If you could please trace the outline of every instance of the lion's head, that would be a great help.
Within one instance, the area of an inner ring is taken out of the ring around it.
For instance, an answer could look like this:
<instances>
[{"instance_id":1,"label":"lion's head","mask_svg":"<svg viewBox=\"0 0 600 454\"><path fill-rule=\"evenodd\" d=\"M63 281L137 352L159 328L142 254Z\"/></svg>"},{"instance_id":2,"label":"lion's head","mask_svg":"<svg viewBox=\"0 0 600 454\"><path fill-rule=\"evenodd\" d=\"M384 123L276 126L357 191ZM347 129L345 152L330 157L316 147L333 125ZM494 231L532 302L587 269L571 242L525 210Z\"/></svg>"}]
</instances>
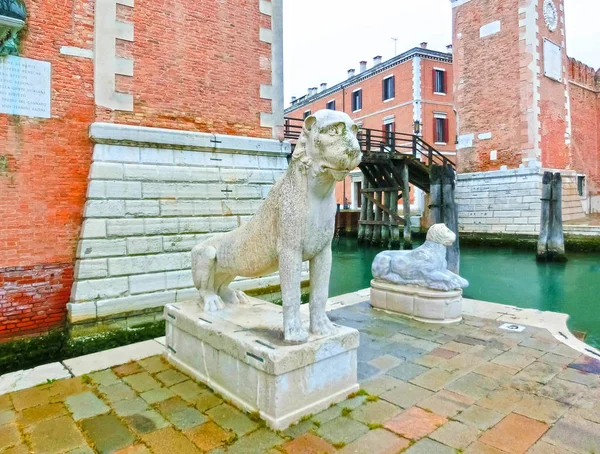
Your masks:
<instances>
[{"instance_id":1,"label":"lion's head","mask_svg":"<svg viewBox=\"0 0 600 454\"><path fill-rule=\"evenodd\" d=\"M456 237L455 233L450 230L445 224L441 223L437 224L433 224L428 231L426 239L429 241L447 246L451 246L455 241Z\"/></svg>"},{"instance_id":2,"label":"lion's head","mask_svg":"<svg viewBox=\"0 0 600 454\"><path fill-rule=\"evenodd\" d=\"M311 167L316 173L328 175L338 181L342 181L349 172L357 167L361 159L361 152L357 137L358 127L347 114L338 111L328 110L320 110L305 119L304 126L293 156L293 160L298 160Z\"/></svg>"}]
</instances>

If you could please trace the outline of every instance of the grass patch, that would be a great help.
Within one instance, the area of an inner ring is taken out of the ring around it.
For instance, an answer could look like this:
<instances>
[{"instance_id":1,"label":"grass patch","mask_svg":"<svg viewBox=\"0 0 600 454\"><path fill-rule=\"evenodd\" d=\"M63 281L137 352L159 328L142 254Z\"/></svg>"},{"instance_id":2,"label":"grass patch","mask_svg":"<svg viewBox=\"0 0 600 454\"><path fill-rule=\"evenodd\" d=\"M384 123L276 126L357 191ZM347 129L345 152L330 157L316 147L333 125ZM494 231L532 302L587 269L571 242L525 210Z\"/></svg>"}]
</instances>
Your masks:
<instances>
[{"instance_id":1,"label":"grass patch","mask_svg":"<svg viewBox=\"0 0 600 454\"><path fill-rule=\"evenodd\" d=\"M366 399L366 402L377 402L379 399L379 397L374 395L368 395Z\"/></svg>"},{"instance_id":2,"label":"grass patch","mask_svg":"<svg viewBox=\"0 0 600 454\"><path fill-rule=\"evenodd\" d=\"M260 412L256 411L250 413L248 413L248 416L252 421L257 422L262 422L262 420L260 416Z\"/></svg>"},{"instance_id":3,"label":"grass patch","mask_svg":"<svg viewBox=\"0 0 600 454\"><path fill-rule=\"evenodd\" d=\"M345 448L346 444L345 442L337 442L339 443L335 443L331 444L337 449Z\"/></svg>"},{"instance_id":4,"label":"grass patch","mask_svg":"<svg viewBox=\"0 0 600 454\"><path fill-rule=\"evenodd\" d=\"M352 409L344 407L342 410L341 415L344 417L349 417L352 412Z\"/></svg>"},{"instance_id":5,"label":"grass patch","mask_svg":"<svg viewBox=\"0 0 600 454\"><path fill-rule=\"evenodd\" d=\"M383 426L382 424L378 424L370 423L372 424L367 424L367 427L371 430L373 430L383 428Z\"/></svg>"},{"instance_id":6,"label":"grass patch","mask_svg":"<svg viewBox=\"0 0 600 454\"><path fill-rule=\"evenodd\" d=\"M368 396L368 395L367 391L363 389L360 389L356 392L354 392L348 395L347 398L350 399L360 396Z\"/></svg>"},{"instance_id":7,"label":"grass patch","mask_svg":"<svg viewBox=\"0 0 600 454\"><path fill-rule=\"evenodd\" d=\"M18 370L31 368L41 365L110 349L163 336L165 332L165 321L160 321L147 324L128 330L111 331L92 336L72 339L66 331L55 331L44 335L0 344L0 375L6 373Z\"/></svg>"},{"instance_id":8,"label":"grass patch","mask_svg":"<svg viewBox=\"0 0 600 454\"><path fill-rule=\"evenodd\" d=\"M314 420L313 423L317 428L321 427L321 422L317 420Z\"/></svg>"},{"instance_id":9,"label":"grass patch","mask_svg":"<svg viewBox=\"0 0 600 454\"><path fill-rule=\"evenodd\" d=\"M304 422L310 420L313 416L313 414L309 414L304 416L300 419L299 423L302 422Z\"/></svg>"}]
</instances>

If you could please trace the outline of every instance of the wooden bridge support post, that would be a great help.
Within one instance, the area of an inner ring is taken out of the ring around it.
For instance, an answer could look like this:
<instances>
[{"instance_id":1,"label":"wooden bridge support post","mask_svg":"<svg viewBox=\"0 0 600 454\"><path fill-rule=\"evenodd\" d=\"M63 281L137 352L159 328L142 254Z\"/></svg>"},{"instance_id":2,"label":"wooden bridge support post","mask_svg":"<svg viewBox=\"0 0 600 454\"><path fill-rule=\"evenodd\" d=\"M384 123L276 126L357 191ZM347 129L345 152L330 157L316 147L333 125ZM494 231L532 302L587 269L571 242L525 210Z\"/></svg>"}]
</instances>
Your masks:
<instances>
[{"instance_id":1,"label":"wooden bridge support post","mask_svg":"<svg viewBox=\"0 0 600 454\"><path fill-rule=\"evenodd\" d=\"M361 197L361 212L359 221L358 234L358 241L362 243L365 239L365 235L366 227L367 226L359 222L366 220L367 210L367 200L364 194L359 194L358 197ZM362 185L366 190L369 186L368 180L363 176L363 183Z\"/></svg>"},{"instance_id":2,"label":"wooden bridge support post","mask_svg":"<svg viewBox=\"0 0 600 454\"><path fill-rule=\"evenodd\" d=\"M365 236L364 241L368 243L372 242L373 233L373 229L374 225L373 225L372 221L374 221L374 209L373 211L374 204L368 197L366 203L367 207L366 220L371 222L366 225L365 230ZM375 188L370 183L368 188Z\"/></svg>"},{"instance_id":3,"label":"wooden bridge support post","mask_svg":"<svg viewBox=\"0 0 600 454\"><path fill-rule=\"evenodd\" d=\"M379 245L381 241L381 231L382 211L380 207L374 204L374 220L379 223L373 226L373 235L371 243ZM375 192L374 195L375 200L381 204L383 197L383 192Z\"/></svg>"},{"instance_id":4,"label":"wooden bridge support post","mask_svg":"<svg viewBox=\"0 0 600 454\"><path fill-rule=\"evenodd\" d=\"M408 165L405 161L402 166L402 189L403 211L404 222L403 241L403 249L413 249L412 239L411 224L410 201L409 171Z\"/></svg>"},{"instance_id":5,"label":"wooden bridge support post","mask_svg":"<svg viewBox=\"0 0 600 454\"><path fill-rule=\"evenodd\" d=\"M444 222L449 229L455 233L456 239L454 243L447 248L447 269L455 274L459 274L460 258L460 253L457 208L455 201L455 185L456 175L454 169L449 164L443 167L442 185L443 217Z\"/></svg>"},{"instance_id":6,"label":"wooden bridge support post","mask_svg":"<svg viewBox=\"0 0 600 454\"><path fill-rule=\"evenodd\" d=\"M400 246L400 240L399 225L392 215L394 222L391 226L390 233L390 246L392 249L396 248ZM399 199L397 191L391 191L390 194L390 206L389 204L391 214L397 216L398 210L398 201Z\"/></svg>"},{"instance_id":7,"label":"wooden bridge support post","mask_svg":"<svg viewBox=\"0 0 600 454\"><path fill-rule=\"evenodd\" d=\"M381 241L380 245L383 247L391 247L390 242L390 217L388 213L384 211L383 214L383 223L381 233ZM390 203L391 193L388 191L384 192L383 202L384 206L389 207Z\"/></svg>"},{"instance_id":8,"label":"wooden bridge support post","mask_svg":"<svg viewBox=\"0 0 600 454\"><path fill-rule=\"evenodd\" d=\"M432 224L443 223L442 210L442 167L436 164L433 164L430 170L430 205L429 205Z\"/></svg>"}]
</instances>

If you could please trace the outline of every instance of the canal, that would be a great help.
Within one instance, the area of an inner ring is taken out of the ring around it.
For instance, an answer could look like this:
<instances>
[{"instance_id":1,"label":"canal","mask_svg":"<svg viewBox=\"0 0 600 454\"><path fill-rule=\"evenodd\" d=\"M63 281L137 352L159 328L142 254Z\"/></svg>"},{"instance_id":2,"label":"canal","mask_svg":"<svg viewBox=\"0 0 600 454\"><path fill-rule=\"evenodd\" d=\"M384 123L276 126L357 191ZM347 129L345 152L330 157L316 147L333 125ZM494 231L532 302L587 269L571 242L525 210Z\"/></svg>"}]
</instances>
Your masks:
<instances>
[{"instance_id":1,"label":"canal","mask_svg":"<svg viewBox=\"0 0 600 454\"><path fill-rule=\"evenodd\" d=\"M537 263L533 252L504 248L461 247L461 275L470 281L470 285L464 292L465 297L480 300L548 311L570 314L569 329L588 333L585 342L600 349L600 253L568 253L569 262L565 264L553 264ZM333 244L333 263L330 287L330 297L369 287L371 276L371 263L381 248L362 246L358 246L355 238L341 238Z\"/></svg>"}]
</instances>

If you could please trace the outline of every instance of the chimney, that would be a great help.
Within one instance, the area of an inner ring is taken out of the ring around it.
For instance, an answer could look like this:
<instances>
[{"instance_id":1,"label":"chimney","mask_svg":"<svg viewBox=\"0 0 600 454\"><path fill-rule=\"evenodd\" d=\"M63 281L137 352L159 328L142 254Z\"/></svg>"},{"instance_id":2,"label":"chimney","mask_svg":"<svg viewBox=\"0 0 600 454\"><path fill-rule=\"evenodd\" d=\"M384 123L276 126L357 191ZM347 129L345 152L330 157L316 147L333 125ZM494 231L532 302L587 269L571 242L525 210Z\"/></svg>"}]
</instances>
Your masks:
<instances>
[{"instance_id":1,"label":"chimney","mask_svg":"<svg viewBox=\"0 0 600 454\"><path fill-rule=\"evenodd\" d=\"M382 56L375 56L373 60L374 67L382 63Z\"/></svg>"},{"instance_id":2,"label":"chimney","mask_svg":"<svg viewBox=\"0 0 600 454\"><path fill-rule=\"evenodd\" d=\"M428 43L426 42L422 42L420 45L421 48L426 49L427 49Z\"/></svg>"},{"instance_id":3,"label":"chimney","mask_svg":"<svg viewBox=\"0 0 600 454\"><path fill-rule=\"evenodd\" d=\"M366 71L367 67L367 62L365 61L361 61L360 64L360 73L362 73Z\"/></svg>"},{"instance_id":4,"label":"chimney","mask_svg":"<svg viewBox=\"0 0 600 454\"><path fill-rule=\"evenodd\" d=\"M355 76L355 69L349 69L348 72L348 78L351 78Z\"/></svg>"},{"instance_id":5,"label":"chimney","mask_svg":"<svg viewBox=\"0 0 600 454\"><path fill-rule=\"evenodd\" d=\"M318 88L317 87L313 87L312 89L313 93L313 97L315 94L316 96L318 92Z\"/></svg>"},{"instance_id":6,"label":"chimney","mask_svg":"<svg viewBox=\"0 0 600 454\"><path fill-rule=\"evenodd\" d=\"M292 96L291 100L291 104L295 104L297 100L297 97L296 96Z\"/></svg>"},{"instance_id":7,"label":"chimney","mask_svg":"<svg viewBox=\"0 0 600 454\"><path fill-rule=\"evenodd\" d=\"M447 53L448 53L452 54L453 52L453 45L451 44L447 46L446 45Z\"/></svg>"},{"instance_id":8,"label":"chimney","mask_svg":"<svg viewBox=\"0 0 600 454\"><path fill-rule=\"evenodd\" d=\"M327 83L321 83L320 86L320 91L322 92L326 90L327 88Z\"/></svg>"}]
</instances>

